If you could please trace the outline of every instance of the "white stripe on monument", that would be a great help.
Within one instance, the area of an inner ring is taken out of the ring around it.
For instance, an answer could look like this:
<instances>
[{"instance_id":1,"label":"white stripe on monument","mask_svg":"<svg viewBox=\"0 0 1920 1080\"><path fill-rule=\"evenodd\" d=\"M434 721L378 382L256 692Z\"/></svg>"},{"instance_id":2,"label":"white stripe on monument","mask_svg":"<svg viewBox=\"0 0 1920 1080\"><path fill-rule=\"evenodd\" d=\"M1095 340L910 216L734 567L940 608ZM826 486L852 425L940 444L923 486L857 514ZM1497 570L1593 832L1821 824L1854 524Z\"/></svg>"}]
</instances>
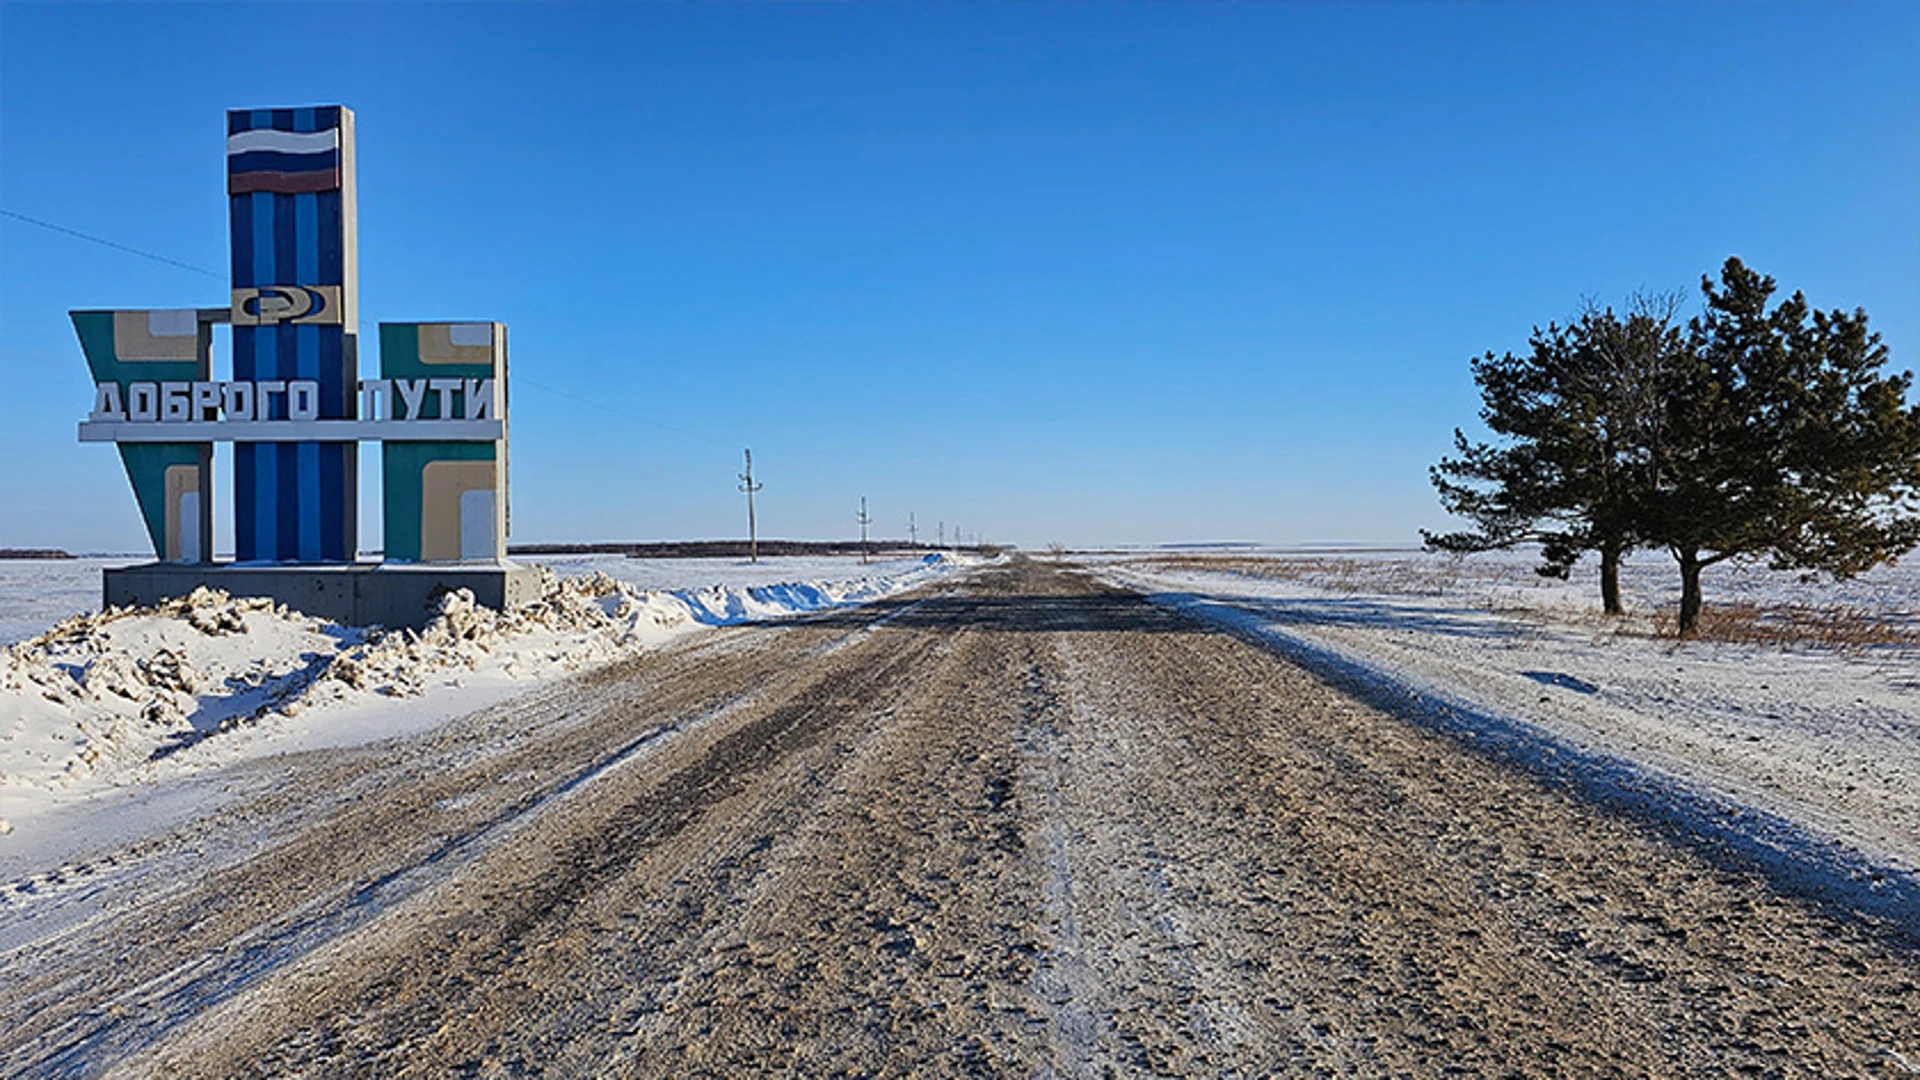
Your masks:
<instances>
[{"instance_id":1,"label":"white stripe on monument","mask_svg":"<svg viewBox=\"0 0 1920 1080\"><path fill-rule=\"evenodd\" d=\"M339 129L304 133L265 129L260 129L231 134L228 139L228 151L229 155L255 151L270 151L288 153L317 153L336 149L339 144Z\"/></svg>"}]
</instances>

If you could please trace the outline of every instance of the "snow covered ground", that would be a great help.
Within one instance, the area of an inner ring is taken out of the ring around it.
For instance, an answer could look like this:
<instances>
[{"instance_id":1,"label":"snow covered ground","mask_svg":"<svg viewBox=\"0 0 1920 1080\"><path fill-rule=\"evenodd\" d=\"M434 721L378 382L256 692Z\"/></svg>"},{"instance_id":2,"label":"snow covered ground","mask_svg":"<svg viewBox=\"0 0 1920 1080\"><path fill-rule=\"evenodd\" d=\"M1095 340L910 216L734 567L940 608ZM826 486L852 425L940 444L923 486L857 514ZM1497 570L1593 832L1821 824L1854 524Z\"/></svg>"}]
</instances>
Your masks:
<instances>
[{"instance_id":1,"label":"snow covered ground","mask_svg":"<svg viewBox=\"0 0 1920 1080\"><path fill-rule=\"evenodd\" d=\"M1584 564L1569 583L1538 578L1525 553L1496 553L1462 558L1413 552L1294 553L1237 551L1108 555L1085 560L1109 580L1153 594L1159 602L1292 648L1311 650L1440 702L1534 726L1560 745L1625 761L1852 846L1876 861L1910 871L1920 868L1920 567L1883 567L1853 582L1816 584L1760 568L1715 567L1706 577L1707 602L1736 612L1730 640L1678 641L1670 635L1678 583L1669 561L1652 553L1634 557L1622 573L1628 617L1614 620L1600 614L1594 567ZM1766 612L1795 611L1804 631L1770 620Z\"/></svg>"},{"instance_id":2,"label":"snow covered ground","mask_svg":"<svg viewBox=\"0 0 1920 1080\"><path fill-rule=\"evenodd\" d=\"M101 569L149 561L130 557L33 560L0 559L0 647L38 635L69 615L98 610L101 597Z\"/></svg>"},{"instance_id":3,"label":"snow covered ground","mask_svg":"<svg viewBox=\"0 0 1920 1080\"><path fill-rule=\"evenodd\" d=\"M848 557L768 559L754 565L732 560L661 560L600 556L547 561L552 574L542 601L506 615L473 605L463 593L450 598L441 616L425 630L386 633L331 624L262 602L205 592L152 609L98 611L99 570L120 560L0 561L0 626L16 639L0 643L0 854L18 855L37 844L31 834L56 827L48 812L117 789L160 787L222 764L296 750L352 744L425 729L514 695L540 681L618 659L700 629L777 618L881 598L967 565L969 560L937 555L864 564Z\"/></svg>"}]
</instances>

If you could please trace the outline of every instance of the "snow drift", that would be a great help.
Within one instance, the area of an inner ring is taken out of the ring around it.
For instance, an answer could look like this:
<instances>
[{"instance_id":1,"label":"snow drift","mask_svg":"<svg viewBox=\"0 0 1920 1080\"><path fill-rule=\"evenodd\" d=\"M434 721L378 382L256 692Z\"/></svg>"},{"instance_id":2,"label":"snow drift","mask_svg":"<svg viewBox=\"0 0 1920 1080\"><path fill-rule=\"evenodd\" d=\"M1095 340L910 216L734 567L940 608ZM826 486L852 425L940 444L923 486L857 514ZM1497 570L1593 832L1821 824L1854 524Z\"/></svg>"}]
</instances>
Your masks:
<instances>
[{"instance_id":1,"label":"snow drift","mask_svg":"<svg viewBox=\"0 0 1920 1080\"><path fill-rule=\"evenodd\" d=\"M427 710L443 717L512 692L518 684L605 663L703 627L769 620L885 597L964 564L950 556L934 555L891 571L852 579L676 590L644 589L598 572L563 578L547 569L540 600L509 613L478 606L465 589L445 596L432 623L419 631L346 627L310 617L263 599L236 598L207 588L161 605L72 616L35 638L0 648L0 799L15 816L61 791L124 782L203 742L224 742L231 758L265 722L314 728L369 705L423 698L444 687L492 690L491 695L447 695L446 707Z\"/></svg>"}]
</instances>

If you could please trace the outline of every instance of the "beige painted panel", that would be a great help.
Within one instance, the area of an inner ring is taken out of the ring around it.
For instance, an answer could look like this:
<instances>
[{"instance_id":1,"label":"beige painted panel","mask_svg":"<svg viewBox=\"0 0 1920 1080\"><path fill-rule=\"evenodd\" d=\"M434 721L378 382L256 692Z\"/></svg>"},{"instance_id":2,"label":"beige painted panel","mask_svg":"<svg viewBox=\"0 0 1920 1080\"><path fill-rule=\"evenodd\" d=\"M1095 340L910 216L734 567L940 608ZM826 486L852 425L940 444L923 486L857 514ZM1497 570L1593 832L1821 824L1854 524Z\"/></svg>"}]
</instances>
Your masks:
<instances>
[{"instance_id":1,"label":"beige painted panel","mask_svg":"<svg viewBox=\"0 0 1920 1080\"><path fill-rule=\"evenodd\" d=\"M114 346L116 358L124 362L153 361L192 361L198 359L199 332L197 314L195 309L114 311Z\"/></svg>"},{"instance_id":2,"label":"beige painted panel","mask_svg":"<svg viewBox=\"0 0 1920 1080\"><path fill-rule=\"evenodd\" d=\"M283 322L291 324L340 325L346 321L342 287L337 285L321 285L305 286L278 285L261 287L231 289L230 321L237 326L274 325ZM251 303L258 313L246 310Z\"/></svg>"},{"instance_id":3,"label":"beige painted panel","mask_svg":"<svg viewBox=\"0 0 1920 1080\"><path fill-rule=\"evenodd\" d=\"M200 560L201 554L198 549L203 539L199 537L200 527L199 501L200 493L199 466L178 464L167 467L165 472L166 524L166 561ZM192 500L184 499L189 493L197 497ZM185 550L190 543L194 550ZM186 520L190 513L192 520Z\"/></svg>"},{"instance_id":4,"label":"beige painted panel","mask_svg":"<svg viewBox=\"0 0 1920 1080\"><path fill-rule=\"evenodd\" d=\"M421 560L429 562L458 561L462 558L461 504L463 494L469 491L496 491L496 461L434 461L424 467L422 484Z\"/></svg>"},{"instance_id":5,"label":"beige painted panel","mask_svg":"<svg viewBox=\"0 0 1920 1080\"><path fill-rule=\"evenodd\" d=\"M418 325L419 341L419 358L423 364L495 364L495 347L500 339L499 324L490 323L423 323ZM474 343L475 337L483 339L482 343Z\"/></svg>"}]
</instances>

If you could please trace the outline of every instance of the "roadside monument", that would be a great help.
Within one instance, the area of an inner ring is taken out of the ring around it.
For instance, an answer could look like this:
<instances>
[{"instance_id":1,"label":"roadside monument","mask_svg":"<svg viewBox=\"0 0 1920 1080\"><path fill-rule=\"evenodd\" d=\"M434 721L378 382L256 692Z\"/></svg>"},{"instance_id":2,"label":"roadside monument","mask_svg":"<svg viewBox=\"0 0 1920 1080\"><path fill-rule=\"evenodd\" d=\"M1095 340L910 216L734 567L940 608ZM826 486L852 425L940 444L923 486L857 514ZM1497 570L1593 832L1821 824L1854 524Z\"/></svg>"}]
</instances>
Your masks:
<instances>
[{"instance_id":1,"label":"roadside monument","mask_svg":"<svg viewBox=\"0 0 1920 1080\"><path fill-rule=\"evenodd\" d=\"M538 571L506 561L508 412L506 328L498 322L381 323L379 378L359 379L354 115L345 106L231 110L226 121L232 288L225 306L170 310L83 310L70 313L95 383L93 408L79 428L80 441L116 443L154 549L155 563L106 571L103 592L108 605L149 604L208 585L241 596L265 596L316 616L351 624L419 625L435 595L466 587L486 606L511 608L537 594ZM382 443L384 562L357 562L359 442ZM213 443L232 442L234 561L213 561ZM232 378L217 380L212 365L213 326L232 326Z\"/></svg>"}]
</instances>

